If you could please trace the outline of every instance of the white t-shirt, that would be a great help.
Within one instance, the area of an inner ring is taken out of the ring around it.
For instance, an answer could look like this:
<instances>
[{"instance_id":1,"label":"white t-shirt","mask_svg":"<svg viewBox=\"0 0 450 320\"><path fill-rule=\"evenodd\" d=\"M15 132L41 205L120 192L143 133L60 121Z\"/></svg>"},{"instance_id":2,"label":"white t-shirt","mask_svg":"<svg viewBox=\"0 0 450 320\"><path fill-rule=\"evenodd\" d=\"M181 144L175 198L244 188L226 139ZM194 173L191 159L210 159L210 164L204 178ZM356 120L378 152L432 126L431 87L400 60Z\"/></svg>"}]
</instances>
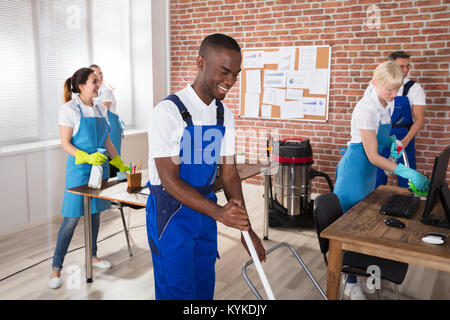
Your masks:
<instances>
[{"instance_id":1,"label":"white t-shirt","mask_svg":"<svg viewBox=\"0 0 450 320\"><path fill-rule=\"evenodd\" d=\"M410 87L407 96L410 102L411 106L414 105L420 105L425 106L426 104L426 96L424 91L421 85L416 82ZM397 94L398 96L402 96L404 87L403 85L407 83L407 82L411 80L409 78L405 78L402 85Z\"/></svg>"},{"instance_id":2,"label":"white t-shirt","mask_svg":"<svg viewBox=\"0 0 450 320\"><path fill-rule=\"evenodd\" d=\"M388 102L385 108L383 107L378 97L374 86L370 85L365 92L363 97L357 104L352 114L351 125L351 140L347 143L361 143L362 141L360 129L373 130L377 133L380 124L386 124L391 123L390 111L393 110L394 101Z\"/></svg>"},{"instance_id":3,"label":"white t-shirt","mask_svg":"<svg viewBox=\"0 0 450 320\"><path fill-rule=\"evenodd\" d=\"M98 91L98 97L94 99L96 100L94 101L99 101L100 103L107 102L111 102L111 104L109 108L110 111L116 114L117 114L116 109L116 100L114 94L113 89L103 83L102 84Z\"/></svg>"},{"instance_id":4,"label":"white t-shirt","mask_svg":"<svg viewBox=\"0 0 450 320\"><path fill-rule=\"evenodd\" d=\"M79 94L72 94L72 99L66 103L62 105L59 109L59 118L58 125L65 126L73 128L73 137L77 133L79 128L81 116L79 109L77 106L79 104L84 117L99 117L103 116L109 124L107 114L107 109L104 105L96 103L92 107L84 104L79 97ZM99 108L97 110L96 104ZM99 110L102 114L100 116Z\"/></svg>"},{"instance_id":5,"label":"white t-shirt","mask_svg":"<svg viewBox=\"0 0 450 320\"><path fill-rule=\"evenodd\" d=\"M149 158L148 162L149 172L149 180L152 185L161 185L154 158L178 156L180 152L180 142L184 129L187 125L182 118L176 105L167 99L158 103L152 110L150 116L148 131ZM192 87L189 84L186 88L176 93L187 109L191 116L194 125L217 125L216 112L216 100L213 100L208 106L203 102ZM234 114L224 104L224 126L226 127L225 134L222 141L220 155L223 156L231 156L235 154L235 129Z\"/></svg>"}]
</instances>

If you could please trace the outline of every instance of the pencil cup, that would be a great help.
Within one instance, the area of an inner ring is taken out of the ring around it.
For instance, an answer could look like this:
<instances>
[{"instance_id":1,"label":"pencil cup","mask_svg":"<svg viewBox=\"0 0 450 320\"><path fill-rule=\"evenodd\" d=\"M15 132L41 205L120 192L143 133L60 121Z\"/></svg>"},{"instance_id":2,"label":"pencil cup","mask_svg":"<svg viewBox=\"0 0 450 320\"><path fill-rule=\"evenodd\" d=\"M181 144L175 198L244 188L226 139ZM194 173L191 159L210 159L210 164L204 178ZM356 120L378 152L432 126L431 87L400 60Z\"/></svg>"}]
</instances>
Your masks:
<instances>
[{"instance_id":1,"label":"pencil cup","mask_svg":"<svg viewBox=\"0 0 450 320\"><path fill-rule=\"evenodd\" d=\"M137 173L131 173L127 172L127 178L128 186L131 190L132 189L140 188L141 186L142 173L141 172Z\"/></svg>"}]
</instances>

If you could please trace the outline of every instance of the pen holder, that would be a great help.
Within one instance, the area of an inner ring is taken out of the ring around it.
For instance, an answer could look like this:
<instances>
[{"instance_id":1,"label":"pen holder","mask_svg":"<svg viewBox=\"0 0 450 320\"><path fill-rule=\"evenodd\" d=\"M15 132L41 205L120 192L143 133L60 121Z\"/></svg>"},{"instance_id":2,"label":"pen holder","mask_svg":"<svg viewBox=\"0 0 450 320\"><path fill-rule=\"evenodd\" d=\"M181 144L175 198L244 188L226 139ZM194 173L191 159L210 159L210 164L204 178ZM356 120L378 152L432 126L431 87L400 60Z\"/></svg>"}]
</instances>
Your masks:
<instances>
[{"instance_id":1,"label":"pen holder","mask_svg":"<svg viewBox=\"0 0 450 320\"><path fill-rule=\"evenodd\" d=\"M134 189L140 188L141 186L142 173L141 172L137 173L131 173L127 172L127 180L129 189L133 190Z\"/></svg>"}]
</instances>

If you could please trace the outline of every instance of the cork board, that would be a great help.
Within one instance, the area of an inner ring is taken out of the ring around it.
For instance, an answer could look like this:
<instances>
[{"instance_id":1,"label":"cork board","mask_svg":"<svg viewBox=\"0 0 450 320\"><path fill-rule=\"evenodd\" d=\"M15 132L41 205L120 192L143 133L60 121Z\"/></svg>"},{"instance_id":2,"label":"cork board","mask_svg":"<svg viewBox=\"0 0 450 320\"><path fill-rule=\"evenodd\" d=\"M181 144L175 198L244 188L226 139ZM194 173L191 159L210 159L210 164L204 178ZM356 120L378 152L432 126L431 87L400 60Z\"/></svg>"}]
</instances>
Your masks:
<instances>
[{"instance_id":1,"label":"cork board","mask_svg":"<svg viewBox=\"0 0 450 320\"><path fill-rule=\"evenodd\" d=\"M240 88L240 116L244 118L259 118L314 121L320 121L324 122L328 120L329 89L331 54L331 46L305 46L300 47L242 48L242 58Z\"/></svg>"}]
</instances>

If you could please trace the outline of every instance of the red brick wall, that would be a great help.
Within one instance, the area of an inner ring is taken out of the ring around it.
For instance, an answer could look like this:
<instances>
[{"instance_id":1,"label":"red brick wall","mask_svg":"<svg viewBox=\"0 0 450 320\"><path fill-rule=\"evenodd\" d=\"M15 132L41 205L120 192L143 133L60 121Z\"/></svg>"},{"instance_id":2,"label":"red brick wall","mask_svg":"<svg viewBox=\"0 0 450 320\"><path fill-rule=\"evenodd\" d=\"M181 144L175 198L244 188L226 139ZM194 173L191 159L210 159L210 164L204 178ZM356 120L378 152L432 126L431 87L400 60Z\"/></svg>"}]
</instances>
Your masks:
<instances>
[{"instance_id":1,"label":"red brick wall","mask_svg":"<svg viewBox=\"0 0 450 320\"><path fill-rule=\"evenodd\" d=\"M243 131L252 128L257 134L245 139L241 133L237 139L237 149L243 149L255 159L265 145L263 132L278 130L282 138L291 137L310 138L314 153L315 169L327 173L334 180L336 166L341 156L336 149L345 145L350 137L350 121L352 112L372 76L373 69L393 51L404 50L410 54L413 67L409 75L424 87L427 97L426 119L425 125L416 138L418 170L430 175L435 155L450 143L449 73L450 65L450 2L446 0L412 1L376 1L372 0L320 1L284 0L272 1L220 0L216 1L170 0L171 50L171 92L177 92L193 81L196 73L195 62L198 48L203 38L209 34L218 32L227 34L235 38L242 48L259 47L316 45L332 44L329 114L329 121L325 123L302 121L243 119L239 117L239 80L228 94L225 102L236 114L237 129ZM324 179L316 177L312 192L325 192L329 189ZM256 177L249 183L262 183L262 177Z\"/></svg>"}]
</instances>

